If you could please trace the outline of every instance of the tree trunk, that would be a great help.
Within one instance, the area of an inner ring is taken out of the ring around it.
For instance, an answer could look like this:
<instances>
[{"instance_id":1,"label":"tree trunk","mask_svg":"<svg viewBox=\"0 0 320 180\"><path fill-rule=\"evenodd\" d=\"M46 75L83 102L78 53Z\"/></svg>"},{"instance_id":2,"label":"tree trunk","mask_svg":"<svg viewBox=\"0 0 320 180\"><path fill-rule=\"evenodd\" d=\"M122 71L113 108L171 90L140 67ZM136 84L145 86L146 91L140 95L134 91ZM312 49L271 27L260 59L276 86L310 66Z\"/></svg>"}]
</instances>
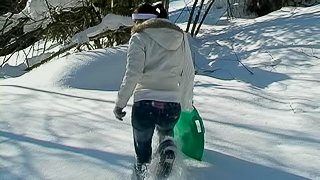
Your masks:
<instances>
[{"instance_id":1,"label":"tree trunk","mask_svg":"<svg viewBox=\"0 0 320 180\"><path fill-rule=\"evenodd\" d=\"M193 23L193 26L191 32L191 36L194 36L196 25L198 23L201 13L204 2L204 0L201 0L201 3L197 14Z\"/></svg>"},{"instance_id":2,"label":"tree trunk","mask_svg":"<svg viewBox=\"0 0 320 180\"><path fill-rule=\"evenodd\" d=\"M258 16L263 16L274 11L279 10L282 6L282 1L278 0L249 0L247 4L247 10L251 12L255 12Z\"/></svg>"},{"instance_id":3,"label":"tree trunk","mask_svg":"<svg viewBox=\"0 0 320 180\"><path fill-rule=\"evenodd\" d=\"M188 22L186 30L186 32L188 32L191 24L192 18L193 20L193 15L197 4L198 2L198 0L195 0L194 4L193 5L192 9L190 13Z\"/></svg>"},{"instance_id":4,"label":"tree trunk","mask_svg":"<svg viewBox=\"0 0 320 180\"><path fill-rule=\"evenodd\" d=\"M169 12L169 0L162 0L162 4L163 4L167 12Z\"/></svg>"},{"instance_id":5,"label":"tree trunk","mask_svg":"<svg viewBox=\"0 0 320 180\"><path fill-rule=\"evenodd\" d=\"M211 0L211 1L204 14L196 30L195 35L195 37L198 33L200 29L200 27L201 27L209 12L211 8L215 1L216 0Z\"/></svg>"}]
</instances>

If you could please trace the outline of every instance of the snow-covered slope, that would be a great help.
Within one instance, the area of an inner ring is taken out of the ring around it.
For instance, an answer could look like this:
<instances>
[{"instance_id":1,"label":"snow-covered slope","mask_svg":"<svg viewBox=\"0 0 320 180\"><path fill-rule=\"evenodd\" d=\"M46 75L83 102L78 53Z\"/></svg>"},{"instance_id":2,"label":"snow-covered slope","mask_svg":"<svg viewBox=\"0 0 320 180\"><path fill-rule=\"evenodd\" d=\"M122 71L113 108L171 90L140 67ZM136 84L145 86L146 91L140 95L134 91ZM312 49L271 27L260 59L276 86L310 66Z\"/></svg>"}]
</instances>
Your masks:
<instances>
[{"instance_id":1,"label":"snow-covered slope","mask_svg":"<svg viewBox=\"0 0 320 180\"><path fill-rule=\"evenodd\" d=\"M217 179L221 180L276 179L282 180L301 179L320 179L320 98L319 94L320 84L320 46L319 26L320 6L295 9L284 8L267 16L252 20L234 20L230 22L221 21L215 26L205 25L198 37L190 40L193 47L193 53L198 72L195 83L195 104L204 120L206 131L205 155L202 162L195 161L182 157L173 179ZM116 121L112 112L117 91L125 68L126 46L74 54L49 62L18 78L0 80L0 179L130 179L132 174L132 166L134 159L130 119L131 100L126 110L127 114L123 122Z\"/></svg>"}]
</instances>

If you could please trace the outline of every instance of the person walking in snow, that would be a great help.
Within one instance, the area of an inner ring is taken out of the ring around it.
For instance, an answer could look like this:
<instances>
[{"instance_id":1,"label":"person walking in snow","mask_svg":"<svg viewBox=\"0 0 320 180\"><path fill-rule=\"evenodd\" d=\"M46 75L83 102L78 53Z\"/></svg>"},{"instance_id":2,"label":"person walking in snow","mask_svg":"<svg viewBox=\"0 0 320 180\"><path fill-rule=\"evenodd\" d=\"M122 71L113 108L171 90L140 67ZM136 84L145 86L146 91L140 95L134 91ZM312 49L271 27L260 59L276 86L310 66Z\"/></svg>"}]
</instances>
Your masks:
<instances>
[{"instance_id":1,"label":"person walking in snow","mask_svg":"<svg viewBox=\"0 0 320 180\"><path fill-rule=\"evenodd\" d=\"M187 36L179 27L168 20L168 14L162 4L153 5L145 3L136 8L132 16L135 25L132 29L132 33L127 54L127 63L125 75L122 81L115 104L114 113L116 118L122 121L126 113L123 109L125 108L130 97L134 94L134 103L132 109L132 120L134 144L136 155L136 162L135 166L137 170L141 170L146 164L150 163L152 154L152 139L155 128L159 136L159 147L165 148L170 145L173 147L174 143L170 142L167 137L173 136L173 129L180 116L181 110L186 111L193 111L192 103L194 74L194 68Z\"/></svg>"}]
</instances>

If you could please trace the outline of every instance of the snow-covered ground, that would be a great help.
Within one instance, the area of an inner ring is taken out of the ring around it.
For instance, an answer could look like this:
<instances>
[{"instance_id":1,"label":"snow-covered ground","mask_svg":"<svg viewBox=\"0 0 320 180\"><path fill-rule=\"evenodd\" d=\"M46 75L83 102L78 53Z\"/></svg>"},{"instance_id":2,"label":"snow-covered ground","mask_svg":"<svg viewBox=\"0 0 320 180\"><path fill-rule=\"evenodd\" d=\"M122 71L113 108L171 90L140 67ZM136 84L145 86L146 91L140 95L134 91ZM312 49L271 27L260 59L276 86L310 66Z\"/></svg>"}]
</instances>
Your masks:
<instances>
[{"instance_id":1,"label":"snow-covered ground","mask_svg":"<svg viewBox=\"0 0 320 180\"><path fill-rule=\"evenodd\" d=\"M179 161L180 168L172 179L203 179L236 180L263 179L267 180L320 179L320 35L320 6L313 7L293 9L285 8L261 18L246 20L237 19L230 22L221 19L216 26L209 22L204 25L198 37L190 40L193 50L193 54L198 74L195 81L195 92L194 103L203 118L206 130L205 136L206 140L204 157L202 163L185 157ZM126 109L127 115L122 122L116 120L112 112L118 88L125 69L126 53L127 45L118 47L72 54L49 62L19 77L0 80L0 180L34 179L131 179L134 156L130 118L131 101Z\"/></svg>"}]
</instances>

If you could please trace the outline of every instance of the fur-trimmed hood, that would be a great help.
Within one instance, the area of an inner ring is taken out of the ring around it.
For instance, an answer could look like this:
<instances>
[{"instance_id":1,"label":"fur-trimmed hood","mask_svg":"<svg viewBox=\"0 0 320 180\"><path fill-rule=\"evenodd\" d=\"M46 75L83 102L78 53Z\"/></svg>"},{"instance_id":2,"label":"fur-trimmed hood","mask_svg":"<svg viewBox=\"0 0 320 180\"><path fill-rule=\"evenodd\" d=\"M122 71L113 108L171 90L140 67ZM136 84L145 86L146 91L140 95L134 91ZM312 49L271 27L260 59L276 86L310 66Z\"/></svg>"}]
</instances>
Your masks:
<instances>
[{"instance_id":1,"label":"fur-trimmed hood","mask_svg":"<svg viewBox=\"0 0 320 180\"><path fill-rule=\"evenodd\" d=\"M155 40L158 44L166 49L170 50L174 50L178 49L181 45L183 41L183 39L184 33L182 29L176 25L165 19L150 19L140 24L136 25L132 28L132 34L138 33L142 33L142 32L148 35L151 39Z\"/></svg>"}]
</instances>

